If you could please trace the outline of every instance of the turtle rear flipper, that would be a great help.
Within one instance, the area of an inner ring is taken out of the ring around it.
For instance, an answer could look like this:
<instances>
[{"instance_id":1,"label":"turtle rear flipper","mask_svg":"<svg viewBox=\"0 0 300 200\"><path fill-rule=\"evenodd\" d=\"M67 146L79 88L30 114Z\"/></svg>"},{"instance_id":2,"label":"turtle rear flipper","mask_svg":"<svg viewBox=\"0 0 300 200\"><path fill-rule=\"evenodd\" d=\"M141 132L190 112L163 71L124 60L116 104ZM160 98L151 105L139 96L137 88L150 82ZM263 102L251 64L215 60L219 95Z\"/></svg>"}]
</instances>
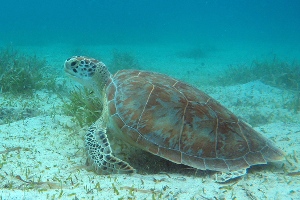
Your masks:
<instances>
[{"instance_id":1,"label":"turtle rear flipper","mask_svg":"<svg viewBox=\"0 0 300 200\"><path fill-rule=\"evenodd\" d=\"M126 162L112 155L112 151L109 142L107 138L106 131L105 129L99 129L94 123L88 130L85 137L86 146L88 151L88 159L93 162L92 163L98 173L104 174L119 173L121 174L126 173L134 173L135 169L132 167Z\"/></svg>"}]
</instances>

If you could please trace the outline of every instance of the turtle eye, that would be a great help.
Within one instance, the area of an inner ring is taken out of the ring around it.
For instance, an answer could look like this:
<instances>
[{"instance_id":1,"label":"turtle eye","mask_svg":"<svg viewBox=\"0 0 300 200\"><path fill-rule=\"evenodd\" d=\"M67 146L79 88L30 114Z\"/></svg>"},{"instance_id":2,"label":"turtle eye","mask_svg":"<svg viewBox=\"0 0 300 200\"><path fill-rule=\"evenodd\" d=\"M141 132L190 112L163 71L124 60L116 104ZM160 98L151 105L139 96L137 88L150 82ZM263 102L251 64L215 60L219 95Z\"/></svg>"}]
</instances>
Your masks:
<instances>
[{"instance_id":1,"label":"turtle eye","mask_svg":"<svg viewBox=\"0 0 300 200\"><path fill-rule=\"evenodd\" d=\"M75 66L77 63L78 62L74 61L71 63L71 66Z\"/></svg>"}]
</instances>

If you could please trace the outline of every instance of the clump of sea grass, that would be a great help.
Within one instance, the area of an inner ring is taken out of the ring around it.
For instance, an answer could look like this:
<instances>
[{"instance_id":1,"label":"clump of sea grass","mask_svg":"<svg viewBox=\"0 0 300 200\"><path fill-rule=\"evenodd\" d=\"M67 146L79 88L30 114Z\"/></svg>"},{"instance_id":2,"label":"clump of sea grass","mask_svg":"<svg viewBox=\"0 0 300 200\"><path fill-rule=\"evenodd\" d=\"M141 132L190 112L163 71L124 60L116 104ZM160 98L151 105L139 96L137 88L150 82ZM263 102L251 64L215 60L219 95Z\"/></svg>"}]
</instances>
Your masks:
<instances>
[{"instance_id":1,"label":"clump of sea grass","mask_svg":"<svg viewBox=\"0 0 300 200\"><path fill-rule=\"evenodd\" d=\"M253 61L250 66L244 65L231 66L224 72L222 76L218 78L218 81L222 82L222 84L228 85L241 84L256 80L259 80L269 85L280 88L285 89L297 91L299 90L300 82L300 65L295 62L291 63L281 61L275 57L271 60L259 61Z\"/></svg>"},{"instance_id":2,"label":"clump of sea grass","mask_svg":"<svg viewBox=\"0 0 300 200\"><path fill-rule=\"evenodd\" d=\"M181 58L196 59L194 60L200 59L206 57L206 52L201 48L200 48L196 47L198 48L193 48L188 50L182 51L177 52L177 56Z\"/></svg>"},{"instance_id":3,"label":"clump of sea grass","mask_svg":"<svg viewBox=\"0 0 300 200\"><path fill-rule=\"evenodd\" d=\"M296 92L295 91L293 98L292 98L284 104L284 107L292 111L296 114L300 112L300 90Z\"/></svg>"},{"instance_id":4,"label":"clump of sea grass","mask_svg":"<svg viewBox=\"0 0 300 200\"><path fill-rule=\"evenodd\" d=\"M0 51L0 86L1 92L8 92L12 94L32 94L34 91L44 89L50 89L54 90L56 86L55 80L54 73L50 73L47 67L45 59L40 59L35 56L28 56L20 53L15 50L11 47L8 47Z\"/></svg>"},{"instance_id":5,"label":"clump of sea grass","mask_svg":"<svg viewBox=\"0 0 300 200\"><path fill-rule=\"evenodd\" d=\"M231 66L224 72L222 76L216 80L223 85L227 85L242 84L252 81L259 80L264 83L287 91L293 94L293 98L292 98L283 105L283 107L293 111L297 114L300 110L300 65L296 62L289 63L287 62L281 61L275 57L271 60L259 61L253 61L250 66L245 65L239 66Z\"/></svg>"},{"instance_id":6,"label":"clump of sea grass","mask_svg":"<svg viewBox=\"0 0 300 200\"><path fill-rule=\"evenodd\" d=\"M113 53L112 60L111 60L109 68L112 73L114 73L119 70L128 69L137 69L135 70L141 69L141 67L138 61L134 56L129 53L125 52L120 52L115 50Z\"/></svg>"},{"instance_id":7,"label":"clump of sea grass","mask_svg":"<svg viewBox=\"0 0 300 200\"><path fill-rule=\"evenodd\" d=\"M1 102L0 105L0 125L3 124L9 123L31 117L37 116L39 113L39 111L35 108L34 110L34 107L23 108L9 107L2 106Z\"/></svg>"},{"instance_id":8,"label":"clump of sea grass","mask_svg":"<svg viewBox=\"0 0 300 200\"><path fill-rule=\"evenodd\" d=\"M66 115L71 116L73 116L73 121L74 121L82 127L87 126L85 125L90 125L96 121L101 115L102 109L102 105L100 99L91 91L85 88L74 88L74 90L70 91L68 95L68 100L63 99L63 111Z\"/></svg>"}]
</instances>

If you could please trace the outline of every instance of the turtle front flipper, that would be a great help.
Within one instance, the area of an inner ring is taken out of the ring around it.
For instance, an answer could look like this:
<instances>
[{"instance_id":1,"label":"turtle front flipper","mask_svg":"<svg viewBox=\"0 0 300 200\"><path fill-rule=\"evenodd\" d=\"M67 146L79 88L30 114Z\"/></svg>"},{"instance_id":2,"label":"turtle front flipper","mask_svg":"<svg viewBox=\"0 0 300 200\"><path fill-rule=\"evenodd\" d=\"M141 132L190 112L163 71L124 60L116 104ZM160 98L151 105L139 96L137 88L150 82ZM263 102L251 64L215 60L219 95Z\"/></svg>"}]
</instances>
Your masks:
<instances>
[{"instance_id":1,"label":"turtle front flipper","mask_svg":"<svg viewBox=\"0 0 300 200\"><path fill-rule=\"evenodd\" d=\"M135 169L128 164L127 162L123 161L116 157L112 155L112 151L106 134L106 130L98 127L95 123L88 130L88 131L85 137L86 146L88 151L88 159L93 162L92 163L98 173L102 174L119 173L134 173Z\"/></svg>"}]
</instances>

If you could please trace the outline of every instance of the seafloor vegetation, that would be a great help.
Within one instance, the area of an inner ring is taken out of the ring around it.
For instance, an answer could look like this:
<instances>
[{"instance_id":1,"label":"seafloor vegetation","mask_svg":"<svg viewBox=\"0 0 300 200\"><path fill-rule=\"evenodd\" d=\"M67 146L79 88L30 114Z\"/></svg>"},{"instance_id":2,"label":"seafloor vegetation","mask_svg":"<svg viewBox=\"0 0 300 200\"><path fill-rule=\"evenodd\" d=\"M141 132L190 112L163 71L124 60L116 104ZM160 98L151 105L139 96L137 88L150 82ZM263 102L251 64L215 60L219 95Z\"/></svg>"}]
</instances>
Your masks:
<instances>
[{"instance_id":1,"label":"seafloor vegetation","mask_svg":"<svg viewBox=\"0 0 300 200\"><path fill-rule=\"evenodd\" d=\"M266 84L283 89L299 91L300 87L300 64L296 62L290 63L281 61L276 57L272 60L257 61L257 60L253 61L250 66L244 65L230 66L221 77L217 78L221 83L226 85L241 84L256 80L260 80Z\"/></svg>"},{"instance_id":2,"label":"seafloor vegetation","mask_svg":"<svg viewBox=\"0 0 300 200\"><path fill-rule=\"evenodd\" d=\"M73 116L73 121L74 121L82 127L89 125L90 125L94 122L101 116L102 106L100 99L91 91L85 88L81 87L74 87L74 89L69 92L67 96L68 96L68 100L65 100L65 98L61 96L63 101L63 106L62 108L64 113L69 116Z\"/></svg>"},{"instance_id":3,"label":"seafloor vegetation","mask_svg":"<svg viewBox=\"0 0 300 200\"><path fill-rule=\"evenodd\" d=\"M272 60L255 61L254 60L250 66L244 65L230 66L222 75L214 81L219 83L217 84L228 85L243 84L249 82L259 80L264 83L271 86L286 90L293 93L294 98L289 100L284 106L288 109L294 111L295 113L300 111L300 64L296 61L291 63L282 61L275 56Z\"/></svg>"},{"instance_id":4,"label":"seafloor vegetation","mask_svg":"<svg viewBox=\"0 0 300 200\"><path fill-rule=\"evenodd\" d=\"M135 56L127 52L121 52L117 50L114 50L112 54L112 58L110 62L109 69L111 73L114 73L118 71L118 70L129 69L134 69L138 70L142 68L141 67L138 60L135 57Z\"/></svg>"},{"instance_id":5,"label":"seafloor vegetation","mask_svg":"<svg viewBox=\"0 0 300 200\"><path fill-rule=\"evenodd\" d=\"M34 91L43 89L52 90L54 91L56 88L56 77L53 69L49 68L45 59L41 59L34 56L27 55L20 53L12 47L6 47L0 51L0 88L2 93L8 92L12 94L16 94L20 95L24 94L29 95L33 94Z\"/></svg>"},{"instance_id":6,"label":"seafloor vegetation","mask_svg":"<svg viewBox=\"0 0 300 200\"><path fill-rule=\"evenodd\" d=\"M36 56L27 55L19 52L12 47L9 46L0 50L0 120L0 124L9 123L38 115L40 111L38 108L38 95L36 92L41 90L54 91L58 90L58 85L56 83L57 73L51 67L47 66L47 63L45 59L41 59Z\"/></svg>"},{"instance_id":7,"label":"seafloor vegetation","mask_svg":"<svg viewBox=\"0 0 300 200\"><path fill-rule=\"evenodd\" d=\"M29 102L35 102L36 92L41 90L50 91L54 93L57 93L63 102L62 107L62 111L67 115L73 116L74 121L82 127L83 126L89 125L98 119L101 114L101 110L102 106L99 99L90 91L81 87L74 87L71 91L66 92L62 89L64 84L57 84L57 78L61 75L53 68L48 66L46 60L33 55L27 55L19 52L11 46L9 46L0 50L0 91L6 98L0 102L0 124L13 122L14 121L25 119L27 117L37 116L38 114L37 104L31 103ZM112 54L112 58L110 62L110 67L113 73L121 69L140 69L139 63L135 57L129 53L114 50ZM20 97L24 103L14 103L13 99Z\"/></svg>"},{"instance_id":8,"label":"seafloor vegetation","mask_svg":"<svg viewBox=\"0 0 300 200\"><path fill-rule=\"evenodd\" d=\"M181 51L177 52L176 56L177 55L180 58L194 59L195 60L200 59L206 57L207 51L206 51L201 48L192 48L194 49L184 50L186 51Z\"/></svg>"}]
</instances>

